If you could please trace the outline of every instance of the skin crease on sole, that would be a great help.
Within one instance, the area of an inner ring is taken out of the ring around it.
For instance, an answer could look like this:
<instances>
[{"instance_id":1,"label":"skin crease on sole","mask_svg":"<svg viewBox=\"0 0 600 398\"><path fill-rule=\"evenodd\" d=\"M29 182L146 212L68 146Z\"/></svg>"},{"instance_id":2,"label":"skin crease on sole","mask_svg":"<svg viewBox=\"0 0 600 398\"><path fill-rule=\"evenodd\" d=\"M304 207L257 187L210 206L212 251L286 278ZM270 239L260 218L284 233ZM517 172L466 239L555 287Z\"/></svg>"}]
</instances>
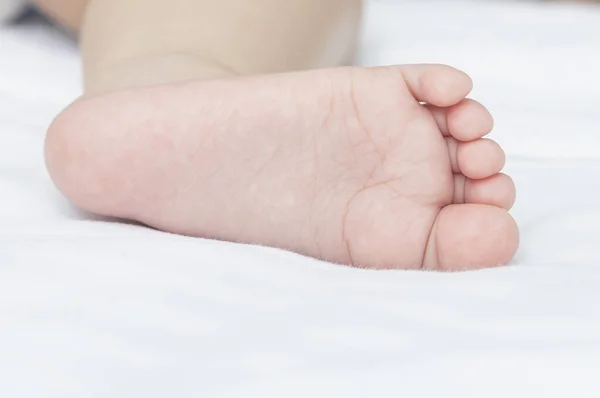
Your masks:
<instances>
[{"instance_id":1,"label":"skin crease on sole","mask_svg":"<svg viewBox=\"0 0 600 398\"><path fill-rule=\"evenodd\" d=\"M515 187L510 178L500 173L505 161L503 150L492 140L482 139L493 127L492 117L481 104L466 98L473 86L468 75L443 65L408 65L382 68L342 68L229 79L170 84L118 91L78 101L58 116L48 131L45 153L49 173L60 191L77 206L98 214L135 220L161 230L192 236L277 247L332 262L374 269L464 270L504 265L514 256L518 246L518 228L508 212L515 200Z\"/></svg>"}]
</instances>

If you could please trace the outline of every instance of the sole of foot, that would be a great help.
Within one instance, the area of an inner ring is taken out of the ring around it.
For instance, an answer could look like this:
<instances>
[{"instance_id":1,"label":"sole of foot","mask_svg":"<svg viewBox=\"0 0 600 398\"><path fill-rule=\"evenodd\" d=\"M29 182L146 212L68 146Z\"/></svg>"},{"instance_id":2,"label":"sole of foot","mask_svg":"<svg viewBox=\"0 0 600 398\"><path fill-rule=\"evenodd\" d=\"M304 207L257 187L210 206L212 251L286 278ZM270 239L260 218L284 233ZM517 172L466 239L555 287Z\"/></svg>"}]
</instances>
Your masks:
<instances>
[{"instance_id":1,"label":"sole of foot","mask_svg":"<svg viewBox=\"0 0 600 398\"><path fill-rule=\"evenodd\" d=\"M46 160L51 177L61 192L79 207L98 214L135 220L157 229L190 236L275 247L332 262L374 269L466 270L503 265L510 261L518 247L518 228L508 212L515 200L515 187L510 177L501 173L506 159L500 145L484 137L493 129L493 118L483 105L467 97L472 89L472 80L462 72L444 65L410 65L378 68L342 68L253 77L179 83L119 91L77 101L57 117L47 133Z\"/></svg>"}]
</instances>

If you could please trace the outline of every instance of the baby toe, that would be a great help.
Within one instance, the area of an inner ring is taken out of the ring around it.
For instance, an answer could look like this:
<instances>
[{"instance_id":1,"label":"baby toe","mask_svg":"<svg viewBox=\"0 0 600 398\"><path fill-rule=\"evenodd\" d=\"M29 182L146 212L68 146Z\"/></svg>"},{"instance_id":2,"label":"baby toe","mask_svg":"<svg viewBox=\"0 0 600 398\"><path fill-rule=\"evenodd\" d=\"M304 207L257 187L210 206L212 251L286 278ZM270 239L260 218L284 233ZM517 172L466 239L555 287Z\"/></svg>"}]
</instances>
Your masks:
<instances>
[{"instance_id":1,"label":"baby toe","mask_svg":"<svg viewBox=\"0 0 600 398\"><path fill-rule=\"evenodd\" d=\"M466 99L452 107L448 108L446 120L447 128L450 134L457 139L466 142L476 140L483 137L491 132L494 126L494 120L490 112L480 103L471 99Z\"/></svg>"},{"instance_id":2,"label":"baby toe","mask_svg":"<svg viewBox=\"0 0 600 398\"><path fill-rule=\"evenodd\" d=\"M428 64L421 64L417 65L404 65L396 68L402 75L410 91L416 100L440 107L446 107L454 105L458 103L466 97L471 91L473 87L472 79L465 73L457 69L446 65Z\"/></svg>"},{"instance_id":3,"label":"baby toe","mask_svg":"<svg viewBox=\"0 0 600 398\"><path fill-rule=\"evenodd\" d=\"M490 177L500 172L504 167L506 159L504 151L495 141L487 139L480 139L475 141L463 143L459 143L457 149L457 162L461 173L469 178L478 180Z\"/></svg>"},{"instance_id":4,"label":"baby toe","mask_svg":"<svg viewBox=\"0 0 600 398\"><path fill-rule=\"evenodd\" d=\"M499 207L509 211L513 206L516 199L516 189L513 180L508 176L504 174L497 174L484 180L475 180L469 179L460 173L455 176L455 193L454 204L460 204L465 203L489 205Z\"/></svg>"},{"instance_id":5,"label":"baby toe","mask_svg":"<svg viewBox=\"0 0 600 398\"><path fill-rule=\"evenodd\" d=\"M440 213L432 231L425 255L423 267L427 269L445 271L453 271L479 269L507 264L517 251L519 244L519 232L515 221L506 211L498 207L476 204L448 205Z\"/></svg>"}]
</instances>

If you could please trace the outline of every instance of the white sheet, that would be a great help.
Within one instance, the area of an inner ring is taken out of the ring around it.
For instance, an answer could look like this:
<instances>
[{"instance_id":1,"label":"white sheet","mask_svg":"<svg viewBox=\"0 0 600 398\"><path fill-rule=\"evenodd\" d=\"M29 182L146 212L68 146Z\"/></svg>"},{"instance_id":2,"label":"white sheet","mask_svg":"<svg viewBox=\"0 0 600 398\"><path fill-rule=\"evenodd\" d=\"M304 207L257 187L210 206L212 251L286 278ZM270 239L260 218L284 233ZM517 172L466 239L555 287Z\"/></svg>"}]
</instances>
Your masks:
<instances>
[{"instance_id":1,"label":"white sheet","mask_svg":"<svg viewBox=\"0 0 600 398\"><path fill-rule=\"evenodd\" d=\"M438 1L400 2L373 0L362 45L361 63L444 62L462 67L474 76L477 86L474 95L488 104L498 119L494 136L509 149L509 171L514 175L520 194L514 213L522 228L522 247L512 266L480 272L448 275L405 272L369 272L333 266L280 251L171 236L139 227L96 221L74 211L59 197L45 174L41 152L44 130L54 114L79 93L78 58L73 43L49 27L34 23L0 30L0 396L5 397L408 397L600 397L600 162L600 77L600 11L596 8Z\"/></svg>"}]
</instances>

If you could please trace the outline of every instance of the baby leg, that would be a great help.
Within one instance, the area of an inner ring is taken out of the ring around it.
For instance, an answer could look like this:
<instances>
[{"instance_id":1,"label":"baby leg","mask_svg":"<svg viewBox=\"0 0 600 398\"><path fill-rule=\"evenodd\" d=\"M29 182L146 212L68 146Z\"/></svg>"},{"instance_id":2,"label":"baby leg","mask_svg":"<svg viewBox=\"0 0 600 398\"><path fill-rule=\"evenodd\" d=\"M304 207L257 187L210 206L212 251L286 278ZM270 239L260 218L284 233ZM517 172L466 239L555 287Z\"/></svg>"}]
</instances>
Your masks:
<instances>
[{"instance_id":1,"label":"baby leg","mask_svg":"<svg viewBox=\"0 0 600 398\"><path fill-rule=\"evenodd\" d=\"M82 26L85 12L89 0L33 0L33 2L41 11L64 27L73 32L77 33Z\"/></svg>"},{"instance_id":2,"label":"baby leg","mask_svg":"<svg viewBox=\"0 0 600 398\"><path fill-rule=\"evenodd\" d=\"M205 79L235 75L246 75L270 73L338 65L351 60L361 16L361 0L149 0L96 0L89 3L82 32L82 46L87 94L123 88L195 79Z\"/></svg>"}]
</instances>

